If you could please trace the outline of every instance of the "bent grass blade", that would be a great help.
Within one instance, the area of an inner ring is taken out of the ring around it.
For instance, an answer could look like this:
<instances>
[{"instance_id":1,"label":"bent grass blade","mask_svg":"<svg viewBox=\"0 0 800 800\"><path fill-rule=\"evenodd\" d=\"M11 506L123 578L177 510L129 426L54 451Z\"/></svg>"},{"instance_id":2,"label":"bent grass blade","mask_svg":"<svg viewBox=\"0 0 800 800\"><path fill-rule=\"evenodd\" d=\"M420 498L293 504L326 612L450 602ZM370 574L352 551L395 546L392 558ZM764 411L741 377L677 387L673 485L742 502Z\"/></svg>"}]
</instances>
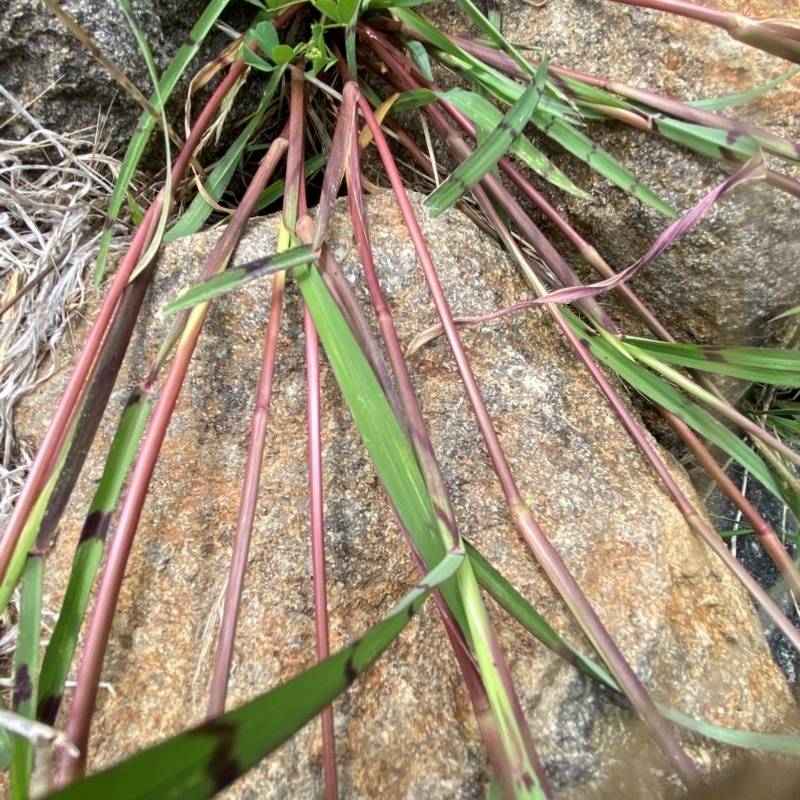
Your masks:
<instances>
[{"instance_id":1,"label":"bent grass blade","mask_svg":"<svg viewBox=\"0 0 800 800\"><path fill-rule=\"evenodd\" d=\"M77 782L48 796L49 800L148 800L204 800L211 797L268 755L307 723L340 694L389 646L419 609L432 591L452 579L465 560L463 555L449 554L386 616L354 644L283 684L236 709L131 757L115 767Z\"/></svg>"},{"instance_id":2,"label":"bent grass blade","mask_svg":"<svg viewBox=\"0 0 800 800\"><path fill-rule=\"evenodd\" d=\"M362 353L352 338L342 317L313 267L301 267L297 272L300 287L317 326L326 353L367 448L401 520L427 563L445 549L433 505L413 449L406 439ZM448 581L439 588L458 619L470 621L465 631L480 655L490 657L483 641L478 641L478 634L483 632L481 625L489 624L475 583L473 592L469 584L475 580L470 569L467 575L462 570L458 575L458 585ZM510 734L506 729L514 718L507 702L499 703L498 696L504 694L505 687L498 687L496 678L488 668L486 658L481 658L481 671L493 701L492 706L506 742ZM518 796L542 799L547 796L540 785L532 768L523 763L521 767L532 783L526 788L517 785ZM363 398L380 396L381 402L368 408ZM398 469L406 476L404 492L397 478ZM386 451L390 442L395 453ZM459 548L460 555L464 558L465 552Z\"/></svg>"},{"instance_id":3,"label":"bent grass blade","mask_svg":"<svg viewBox=\"0 0 800 800\"><path fill-rule=\"evenodd\" d=\"M665 231L660 234L656 241L641 258L629 267L612 277L588 286L569 287L555 291L535 302L544 303L568 303L610 290L626 282L639 270L656 259L677 239L701 220L713 204L739 185L754 180L763 180L766 176L763 157L760 153L745 164L733 175L708 193L687 213L669 225Z\"/></svg>"}]
</instances>

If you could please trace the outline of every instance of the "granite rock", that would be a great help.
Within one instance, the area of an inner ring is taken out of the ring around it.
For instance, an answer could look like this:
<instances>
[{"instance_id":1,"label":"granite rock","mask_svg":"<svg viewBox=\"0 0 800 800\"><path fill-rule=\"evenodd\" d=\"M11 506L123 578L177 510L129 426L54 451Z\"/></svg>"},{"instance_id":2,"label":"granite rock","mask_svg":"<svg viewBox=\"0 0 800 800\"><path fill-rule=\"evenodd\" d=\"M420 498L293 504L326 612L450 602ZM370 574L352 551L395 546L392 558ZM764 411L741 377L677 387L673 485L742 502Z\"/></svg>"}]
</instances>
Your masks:
<instances>
[{"instance_id":1,"label":"granite rock","mask_svg":"<svg viewBox=\"0 0 800 800\"><path fill-rule=\"evenodd\" d=\"M712 722L741 729L786 730L795 712L791 694L768 652L750 599L715 557L694 537L648 466L543 310L463 329L466 348L519 484L540 522L643 682L659 701ZM211 664L202 644L227 572L269 299L269 282L256 282L239 294L222 298L212 308L166 439L122 588L103 675L117 694L101 693L91 739L91 768L99 769L202 719ZM387 653L334 706L342 798L483 798L489 772L469 704L434 606L429 602ZM229 704L236 705L311 666L315 655L309 545L302 320L295 286L290 280L261 486L230 686ZM415 581L417 573L386 505L378 480L329 370L323 367L323 431L326 533L332 648L344 646L381 618ZM668 794L668 769L643 738L629 709L567 666L493 609L499 634L543 761L561 798L592 798L625 753L654 766L641 776L643 798ZM589 646L512 525L445 342L439 338L408 359L462 531L568 640L589 651ZM413 199L451 306L456 314L485 313L529 295L508 258L455 211L428 220L416 195ZM434 311L392 195L371 195L367 204L379 274L404 344L434 321ZM218 234L210 231L167 246L111 406L116 418L129 388L144 377L165 328L157 310L193 279ZM228 791L227 798L315 798L323 795L319 727L312 724ZM103 424L47 565L45 606L58 608L81 519L98 478L111 427ZM18 429L37 442L67 375L70 355L63 353L57 375L21 408ZM345 205L337 203L328 239L360 297L365 298ZM278 220L266 217L252 221L234 259L240 263L274 251ZM735 758L729 750L687 734L684 743L705 771L721 770ZM669 462L685 491L692 491L679 465Z\"/></svg>"},{"instance_id":2,"label":"granite rock","mask_svg":"<svg viewBox=\"0 0 800 800\"><path fill-rule=\"evenodd\" d=\"M705 220L632 280L631 285L678 340L741 346L783 344L792 320L770 321L777 314L800 303L800 267L797 256L799 200L762 183L742 186L712 208ZM553 65L609 78L685 101L721 96L751 89L785 72L791 64L731 40L724 31L681 17L601 0L555 0L542 4L500 0L504 33L510 41L545 48ZM613 187L610 183L539 136L535 140L593 199L587 203L544 188L550 200L615 269L620 270L635 262L669 223L665 217ZM618 123L590 123L586 133L682 214L730 174L728 168L671 142ZM800 106L797 101L800 77L794 78L769 94L723 113L796 141L800 136ZM759 18L793 16L784 0L714 0L713 7ZM442 29L467 35L471 32L454 2L440 2L426 7ZM562 239L561 251L578 267L580 259ZM768 157L771 166L782 169L786 166ZM548 231L557 243L559 234Z\"/></svg>"},{"instance_id":3,"label":"granite rock","mask_svg":"<svg viewBox=\"0 0 800 800\"><path fill-rule=\"evenodd\" d=\"M110 153L126 147L142 112L141 107L119 86L43 3L30 0L5 0L0 6L0 84L26 106L42 125L60 133L96 128L99 118L104 120L99 141L107 141ZM153 86L144 58L118 4L104 0L65 0L61 5L93 39L100 48L149 99ZM133 0L132 7L150 47L159 75L163 74L207 4L207 0ZM30 132L21 119L4 129L5 137L21 139ZM213 51L204 51L207 60L228 43L222 33L212 31L207 40L214 41ZM0 96L0 114L10 118L14 112ZM195 57L194 65L202 64L201 57ZM162 156L154 162L159 169ZM180 85L185 89L188 79Z\"/></svg>"}]
</instances>

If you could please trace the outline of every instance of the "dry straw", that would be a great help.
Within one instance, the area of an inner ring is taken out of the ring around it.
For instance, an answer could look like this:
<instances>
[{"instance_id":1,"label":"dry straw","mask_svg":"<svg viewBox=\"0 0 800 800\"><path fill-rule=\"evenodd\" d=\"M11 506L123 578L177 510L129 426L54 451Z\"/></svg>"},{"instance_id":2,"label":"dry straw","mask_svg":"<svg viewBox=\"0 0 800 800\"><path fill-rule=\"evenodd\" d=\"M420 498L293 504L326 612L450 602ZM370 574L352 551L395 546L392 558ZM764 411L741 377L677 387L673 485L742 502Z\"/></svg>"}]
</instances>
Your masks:
<instances>
[{"instance_id":1,"label":"dry straw","mask_svg":"<svg viewBox=\"0 0 800 800\"><path fill-rule=\"evenodd\" d=\"M54 372L56 344L69 328L71 318L82 310L87 296L85 276L96 255L108 198L120 163L105 154L100 139L101 129L61 135L48 130L15 98L0 86L4 104L12 109L12 116L0 123L0 525L4 524L32 457L28 449L36 443L18 442L15 437L14 414L18 401ZM21 139L11 140L3 135L12 119L22 119L31 131ZM117 240L117 247L124 243L124 235Z\"/></svg>"}]
</instances>

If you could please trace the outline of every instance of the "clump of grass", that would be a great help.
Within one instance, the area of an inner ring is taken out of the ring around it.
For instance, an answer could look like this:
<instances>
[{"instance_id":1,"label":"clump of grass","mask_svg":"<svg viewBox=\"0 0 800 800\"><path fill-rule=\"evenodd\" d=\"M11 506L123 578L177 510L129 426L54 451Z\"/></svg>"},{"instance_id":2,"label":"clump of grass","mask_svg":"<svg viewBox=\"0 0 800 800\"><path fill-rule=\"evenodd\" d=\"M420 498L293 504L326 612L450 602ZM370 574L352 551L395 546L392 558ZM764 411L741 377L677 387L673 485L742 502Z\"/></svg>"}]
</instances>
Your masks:
<instances>
[{"instance_id":1,"label":"clump of grass","mask_svg":"<svg viewBox=\"0 0 800 800\"><path fill-rule=\"evenodd\" d=\"M676 342L625 283L702 217L717 200L746 180L763 180L797 194L800 183L764 165L762 150L793 164L800 162L800 144L625 86L550 68L545 53L532 62L502 36L496 7L485 17L470 0L457 1L484 39L451 38L402 0L315 0L311 3L262 2L227 74L206 102L168 172L166 183L142 219L113 279L0 544L0 606L21 583L20 641L15 654L14 712L50 724L58 712L105 542L119 507L81 658L66 731L78 754L62 753L57 773L58 797L208 797L237 777L318 714L322 714L326 794L338 796L331 702L385 650L432 593L464 678L495 778L490 791L512 798L553 796L482 598L481 587L559 655L628 698L686 788L698 787L703 779L667 720L734 744L799 755L798 737L767 736L719 729L652 702L520 494L469 363L446 300L387 137L404 145L412 162L438 184L426 202L434 215L459 202L509 250L536 297L499 313L515 313L543 303L663 482L689 525L729 567L798 650L800 634L693 507L596 363L603 362L654 402L754 527L793 592L800 593L800 574L775 533L714 464L700 435L732 455L793 511L800 514L799 454L722 398L708 374L753 376L778 385L800 386L800 360L794 351L699 347ZM274 282L270 314L206 723L84 781L88 738L108 638L128 558L164 437L212 299L266 275ZM441 322L432 335L445 335L515 525L593 644L602 665L576 651L462 538L375 270L360 178L362 149L373 141L402 212ZM311 527L318 665L234 711L225 711L226 688L269 416L285 281L296 279L304 300L309 392L308 420ZM361 433L423 580L383 619L352 646L332 655L328 651L322 491L318 338ZM161 241L196 231L210 218L245 155L258 153L260 161L195 284L163 310L175 320L141 386L133 387L84 526L61 615L39 670L42 563L92 440L137 319ZM543 135L664 216L664 232L635 265L616 273L535 188L533 176L575 196L586 194L536 146L536 135ZM583 119L613 118L658 133L736 167L733 175L691 209L674 210L583 133ZM176 192L221 108L224 120L232 94L258 76L260 106L179 221L168 230ZM109 215L117 215L148 136L158 122L168 132L164 103L225 2L212 0L187 45L155 87L111 197ZM333 201L343 186L384 349L376 340L325 242ZM249 216L280 199L282 222L277 253L231 270L227 264ZM601 279L586 287L499 177L501 173L562 232ZM400 111L421 108L457 166L446 175L402 129ZM657 339L627 338L598 303L596 294L616 290ZM15 797L28 796L33 760L29 742L16 734L10 743ZM325 166L316 220L307 215L307 177ZM280 38L285 25L303 13L308 37L292 47ZM434 82L433 61L462 82L446 93ZM753 439L760 451L751 450L713 414L724 416ZM128 0L120 1L150 65L152 61ZM263 147L254 138L267 117L277 134ZM96 275L101 279L111 234L105 230ZM783 37L786 31L760 26L761 37ZM321 146L320 153L306 154L308 141Z\"/></svg>"}]
</instances>

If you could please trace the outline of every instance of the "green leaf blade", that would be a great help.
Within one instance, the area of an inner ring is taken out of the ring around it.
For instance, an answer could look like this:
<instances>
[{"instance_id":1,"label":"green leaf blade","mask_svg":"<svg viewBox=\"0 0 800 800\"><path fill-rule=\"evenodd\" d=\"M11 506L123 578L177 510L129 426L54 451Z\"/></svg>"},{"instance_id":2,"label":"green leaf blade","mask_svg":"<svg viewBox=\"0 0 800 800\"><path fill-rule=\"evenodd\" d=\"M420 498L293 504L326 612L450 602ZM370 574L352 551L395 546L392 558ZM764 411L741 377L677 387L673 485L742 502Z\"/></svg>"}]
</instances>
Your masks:
<instances>
[{"instance_id":1,"label":"green leaf blade","mask_svg":"<svg viewBox=\"0 0 800 800\"><path fill-rule=\"evenodd\" d=\"M547 61L544 57L535 78L525 90L520 98L483 142L478 145L472 155L456 168L453 172L425 201L430 213L435 216L442 213L453 205L489 171L520 136L525 125L530 120L543 93L546 76Z\"/></svg>"},{"instance_id":2,"label":"green leaf blade","mask_svg":"<svg viewBox=\"0 0 800 800\"><path fill-rule=\"evenodd\" d=\"M622 337L625 343L633 346L634 350L643 350L654 354L664 361L688 368L781 386L800 387L800 351L775 348L739 348L670 343L635 337Z\"/></svg>"},{"instance_id":3,"label":"green leaf blade","mask_svg":"<svg viewBox=\"0 0 800 800\"><path fill-rule=\"evenodd\" d=\"M216 298L223 294L236 290L251 281L263 276L302 265L314 260L315 256L313 248L309 246L300 246L217 274L188 289L177 298L163 307L162 312L165 316L170 315Z\"/></svg>"}]
</instances>

